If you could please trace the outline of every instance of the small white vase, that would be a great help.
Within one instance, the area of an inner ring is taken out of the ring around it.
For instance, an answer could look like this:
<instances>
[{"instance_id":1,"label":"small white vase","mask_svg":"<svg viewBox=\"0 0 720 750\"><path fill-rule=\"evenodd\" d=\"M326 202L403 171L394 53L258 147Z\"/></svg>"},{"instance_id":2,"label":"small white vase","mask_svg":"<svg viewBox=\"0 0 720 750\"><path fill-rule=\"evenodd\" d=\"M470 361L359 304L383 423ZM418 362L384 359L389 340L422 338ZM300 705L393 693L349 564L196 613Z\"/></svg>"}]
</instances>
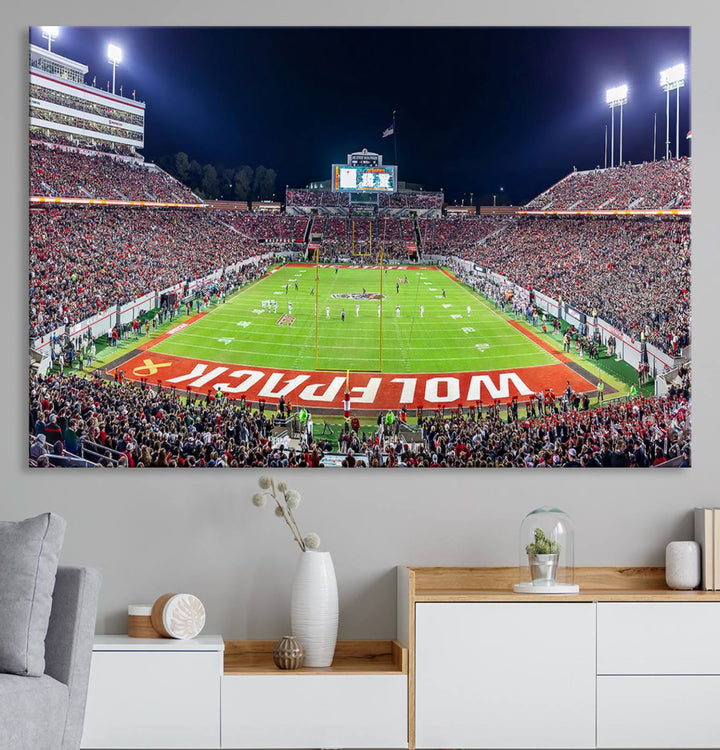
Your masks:
<instances>
[{"instance_id":1,"label":"small white vase","mask_svg":"<svg viewBox=\"0 0 720 750\"><path fill-rule=\"evenodd\" d=\"M673 541L666 546L666 582L671 589L682 590L690 590L696 588L701 583L701 554L700 545L694 541Z\"/></svg>"},{"instance_id":2,"label":"small white vase","mask_svg":"<svg viewBox=\"0 0 720 750\"><path fill-rule=\"evenodd\" d=\"M338 595L335 571L330 553L310 550L301 553L292 589L291 610L291 625L292 635L299 640L305 650L305 667L326 667L332 664L337 640L338 620Z\"/></svg>"}]
</instances>

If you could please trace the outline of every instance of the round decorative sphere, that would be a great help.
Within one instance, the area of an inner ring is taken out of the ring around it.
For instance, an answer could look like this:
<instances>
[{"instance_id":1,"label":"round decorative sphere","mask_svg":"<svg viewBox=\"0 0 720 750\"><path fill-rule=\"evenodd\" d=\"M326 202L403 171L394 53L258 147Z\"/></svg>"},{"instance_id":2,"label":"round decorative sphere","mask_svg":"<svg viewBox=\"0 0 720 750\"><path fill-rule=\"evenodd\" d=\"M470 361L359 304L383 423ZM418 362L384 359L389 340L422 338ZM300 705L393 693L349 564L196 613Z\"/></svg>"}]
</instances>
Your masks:
<instances>
[{"instance_id":1,"label":"round decorative sphere","mask_svg":"<svg viewBox=\"0 0 720 750\"><path fill-rule=\"evenodd\" d=\"M294 637L286 635L277 643L273 650L273 661L278 668L284 670L291 670L298 669L303 666L305 658L305 654L303 649L299 642Z\"/></svg>"},{"instance_id":2,"label":"round decorative sphere","mask_svg":"<svg viewBox=\"0 0 720 750\"><path fill-rule=\"evenodd\" d=\"M701 582L701 552L700 545L694 541L673 541L666 546L666 582L671 589L682 590L690 590L696 588Z\"/></svg>"},{"instance_id":3,"label":"round decorative sphere","mask_svg":"<svg viewBox=\"0 0 720 750\"><path fill-rule=\"evenodd\" d=\"M205 624L206 613L202 602L192 594L176 594L170 593L159 597L153 605L151 612L151 621L154 628L161 636L179 639L191 639L199 635Z\"/></svg>"}]
</instances>

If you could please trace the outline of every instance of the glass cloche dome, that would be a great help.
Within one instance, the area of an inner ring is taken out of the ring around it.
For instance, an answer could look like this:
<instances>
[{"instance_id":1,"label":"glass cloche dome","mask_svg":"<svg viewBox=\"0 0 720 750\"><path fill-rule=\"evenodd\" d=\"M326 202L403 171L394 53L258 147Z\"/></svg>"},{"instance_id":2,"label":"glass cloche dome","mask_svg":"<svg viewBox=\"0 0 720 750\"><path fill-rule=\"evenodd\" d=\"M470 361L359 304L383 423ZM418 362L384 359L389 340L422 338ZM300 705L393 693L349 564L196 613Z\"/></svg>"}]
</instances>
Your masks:
<instances>
[{"instance_id":1,"label":"glass cloche dome","mask_svg":"<svg viewBox=\"0 0 720 750\"><path fill-rule=\"evenodd\" d=\"M514 587L514 591L520 593L531 593L566 594L579 592L579 587L574 581L574 531L569 517L560 509L546 506L533 510L525 517L520 528L518 582Z\"/></svg>"}]
</instances>

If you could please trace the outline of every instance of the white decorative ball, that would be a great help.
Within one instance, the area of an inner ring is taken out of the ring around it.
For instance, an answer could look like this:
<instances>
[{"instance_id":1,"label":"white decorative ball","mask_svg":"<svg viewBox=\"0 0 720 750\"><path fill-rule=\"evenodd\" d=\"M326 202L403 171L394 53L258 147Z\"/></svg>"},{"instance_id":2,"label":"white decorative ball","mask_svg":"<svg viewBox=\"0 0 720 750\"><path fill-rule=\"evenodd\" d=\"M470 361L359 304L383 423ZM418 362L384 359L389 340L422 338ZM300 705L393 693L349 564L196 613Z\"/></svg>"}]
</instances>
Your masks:
<instances>
[{"instance_id":1,"label":"white decorative ball","mask_svg":"<svg viewBox=\"0 0 720 750\"><path fill-rule=\"evenodd\" d=\"M169 637L185 640L195 638L204 628L206 616L204 605L197 597L191 594L181 593L169 596L162 609L162 623L163 629Z\"/></svg>"}]
</instances>

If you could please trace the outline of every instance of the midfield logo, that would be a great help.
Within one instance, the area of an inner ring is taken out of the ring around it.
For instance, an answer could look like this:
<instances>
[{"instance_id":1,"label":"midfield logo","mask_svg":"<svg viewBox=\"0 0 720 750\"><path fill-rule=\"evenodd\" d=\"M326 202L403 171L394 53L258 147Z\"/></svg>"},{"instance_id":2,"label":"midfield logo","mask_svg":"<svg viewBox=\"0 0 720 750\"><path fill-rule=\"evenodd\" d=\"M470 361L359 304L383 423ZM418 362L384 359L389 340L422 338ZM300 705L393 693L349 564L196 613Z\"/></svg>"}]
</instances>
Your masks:
<instances>
[{"instance_id":1,"label":"midfield logo","mask_svg":"<svg viewBox=\"0 0 720 750\"><path fill-rule=\"evenodd\" d=\"M281 316L276 322L276 325L283 325L292 326L295 321L295 317L290 315L286 313Z\"/></svg>"},{"instance_id":2,"label":"midfield logo","mask_svg":"<svg viewBox=\"0 0 720 750\"><path fill-rule=\"evenodd\" d=\"M377 293L372 292L368 293L366 292L364 293L336 293L331 295L332 298L351 299L359 301L360 300L379 300L384 298L384 295Z\"/></svg>"}]
</instances>

